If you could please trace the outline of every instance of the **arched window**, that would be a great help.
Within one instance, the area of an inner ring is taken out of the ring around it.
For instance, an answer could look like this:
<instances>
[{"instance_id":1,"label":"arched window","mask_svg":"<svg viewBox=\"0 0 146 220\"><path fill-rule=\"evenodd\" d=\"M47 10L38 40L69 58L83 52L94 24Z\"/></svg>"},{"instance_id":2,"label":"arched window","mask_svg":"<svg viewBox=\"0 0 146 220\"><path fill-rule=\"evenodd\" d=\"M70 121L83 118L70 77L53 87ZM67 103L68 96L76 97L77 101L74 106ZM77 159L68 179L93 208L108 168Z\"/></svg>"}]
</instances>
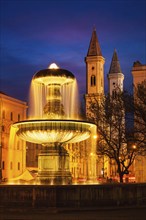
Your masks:
<instances>
[{"instance_id":1,"label":"arched window","mask_svg":"<svg viewBox=\"0 0 146 220\"><path fill-rule=\"evenodd\" d=\"M91 86L95 86L96 84L96 77L97 76L93 75L91 77Z\"/></svg>"}]
</instances>

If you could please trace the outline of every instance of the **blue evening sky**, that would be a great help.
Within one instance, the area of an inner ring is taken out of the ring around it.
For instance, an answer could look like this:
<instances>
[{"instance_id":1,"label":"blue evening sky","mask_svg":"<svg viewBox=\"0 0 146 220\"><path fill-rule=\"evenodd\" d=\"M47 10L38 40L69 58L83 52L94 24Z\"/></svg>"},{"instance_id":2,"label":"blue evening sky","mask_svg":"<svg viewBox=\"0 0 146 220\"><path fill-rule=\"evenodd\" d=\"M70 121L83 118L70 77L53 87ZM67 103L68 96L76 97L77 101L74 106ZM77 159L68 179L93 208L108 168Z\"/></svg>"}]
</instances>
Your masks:
<instances>
[{"instance_id":1,"label":"blue evening sky","mask_svg":"<svg viewBox=\"0 0 146 220\"><path fill-rule=\"evenodd\" d=\"M0 91L23 101L27 101L31 79L35 72L48 67L53 61L61 68L67 69L73 73L77 79L79 88L80 96L82 98L86 91L86 68L84 60L87 53L92 32L95 26L102 53L105 60L105 91L108 91L107 77L114 49L116 48L122 71L125 76L124 84L126 89L131 90L132 86L132 80L131 71L134 61L139 60L142 64L146 64L146 0L76 0L72 1L66 0L0 0L0 77Z\"/></svg>"}]
</instances>

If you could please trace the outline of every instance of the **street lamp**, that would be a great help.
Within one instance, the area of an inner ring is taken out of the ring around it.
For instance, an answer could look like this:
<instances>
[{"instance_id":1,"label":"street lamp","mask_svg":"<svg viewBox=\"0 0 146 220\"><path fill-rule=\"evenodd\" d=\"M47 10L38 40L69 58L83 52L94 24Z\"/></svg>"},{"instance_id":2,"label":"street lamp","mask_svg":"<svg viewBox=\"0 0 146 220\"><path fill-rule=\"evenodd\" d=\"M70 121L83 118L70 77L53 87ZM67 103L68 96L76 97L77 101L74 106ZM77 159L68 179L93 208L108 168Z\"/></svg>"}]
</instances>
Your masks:
<instances>
[{"instance_id":1,"label":"street lamp","mask_svg":"<svg viewBox=\"0 0 146 220\"><path fill-rule=\"evenodd\" d=\"M137 148L135 144L131 147L134 149L136 149Z\"/></svg>"}]
</instances>

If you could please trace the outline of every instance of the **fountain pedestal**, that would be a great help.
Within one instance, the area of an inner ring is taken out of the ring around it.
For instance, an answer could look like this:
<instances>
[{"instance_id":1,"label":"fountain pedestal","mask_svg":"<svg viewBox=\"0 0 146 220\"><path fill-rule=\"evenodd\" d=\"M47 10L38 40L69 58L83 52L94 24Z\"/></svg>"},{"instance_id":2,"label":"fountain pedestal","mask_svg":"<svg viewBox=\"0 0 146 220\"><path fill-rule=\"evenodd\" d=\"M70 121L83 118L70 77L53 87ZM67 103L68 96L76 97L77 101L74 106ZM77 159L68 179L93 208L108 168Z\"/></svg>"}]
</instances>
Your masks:
<instances>
[{"instance_id":1,"label":"fountain pedestal","mask_svg":"<svg viewBox=\"0 0 146 220\"><path fill-rule=\"evenodd\" d=\"M67 151L61 146L48 146L44 148L38 156L38 172L37 181L42 184L56 185L59 184L71 184L72 180L71 172L69 170L69 155Z\"/></svg>"}]
</instances>

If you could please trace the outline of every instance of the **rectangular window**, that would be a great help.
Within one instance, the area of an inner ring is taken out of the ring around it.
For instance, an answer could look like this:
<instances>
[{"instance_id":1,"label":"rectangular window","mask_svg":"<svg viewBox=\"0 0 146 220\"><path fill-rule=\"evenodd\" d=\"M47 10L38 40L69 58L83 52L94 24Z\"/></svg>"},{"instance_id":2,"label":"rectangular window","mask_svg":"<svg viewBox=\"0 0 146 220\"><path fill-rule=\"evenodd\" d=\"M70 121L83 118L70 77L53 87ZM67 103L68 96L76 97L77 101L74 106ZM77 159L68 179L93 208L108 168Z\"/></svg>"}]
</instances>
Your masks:
<instances>
[{"instance_id":1,"label":"rectangular window","mask_svg":"<svg viewBox=\"0 0 146 220\"><path fill-rule=\"evenodd\" d=\"M2 147L6 147L3 145L5 144L5 140L3 136L2 138L2 142L1 143Z\"/></svg>"},{"instance_id":2,"label":"rectangular window","mask_svg":"<svg viewBox=\"0 0 146 220\"><path fill-rule=\"evenodd\" d=\"M20 162L18 162L18 170L20 170Z\"/></svg>"},{"instance_id":3,"label":"rectangular window","mask_svg":"<svg viewBox=\"0 0 146 220\"><path fill-rule=\"evenodd\" d=\"M20 121L20 114L18 114L18 121Z\"/></svg>"},{"instance_id":4,"label":"rectangular window","mask_svg":"<svg viewBox=\"0 0 146 220\"><path fill-rule=\"evenodd\" d=\"M5 129L4 125L2 125L2 126L2 130L4 133Z\"/></svg>"},{"instance_id":5,"label":"rectangular window","mask_svg":"<svg viewBox=\"0 0 146 220\"><path fill-rule=\"evenodd\" d=\"M2 118L5 119L5 110L3 110L2 114Z\"/></svg>"},{"instance_id":6,"label":"rectangular window","mask_svg":"<svg viewBox=\"0 0 146 220\"><path fill-rule=\"evenodd\" d=\"M20 148L20 143L21 142L17 141L17 150L21 149Z\"/></svg>"},{"instance_id":7,"label":"rectangular window","mask_svg":"<svg viewBox=\"0 0 146 220\"><path fill-rule=\"evenodd\" d=\"M14 169L13 168L13 164L11 160L10 165L10 170Z\"/></svg>"},{"instance_id":8,"label":"rectangular window","mask_svg":"<svg viewBox=\"0 0 146 220\"><path fill-rule=\"evenodd\" d=\"M2 168L4 171L5 167L5 163L6 162L2 161Z\"/></svg>"},{"instance_id":9,"label":"rectangular window","mask_svg":"<svg viewBox=\"0 0 146 220\"><path fill-rule=\"evenodd\" d=\"M11 112L10 115L10 119L12 122L13 118L13 112Z\"/></svg>"}]
</instances>

